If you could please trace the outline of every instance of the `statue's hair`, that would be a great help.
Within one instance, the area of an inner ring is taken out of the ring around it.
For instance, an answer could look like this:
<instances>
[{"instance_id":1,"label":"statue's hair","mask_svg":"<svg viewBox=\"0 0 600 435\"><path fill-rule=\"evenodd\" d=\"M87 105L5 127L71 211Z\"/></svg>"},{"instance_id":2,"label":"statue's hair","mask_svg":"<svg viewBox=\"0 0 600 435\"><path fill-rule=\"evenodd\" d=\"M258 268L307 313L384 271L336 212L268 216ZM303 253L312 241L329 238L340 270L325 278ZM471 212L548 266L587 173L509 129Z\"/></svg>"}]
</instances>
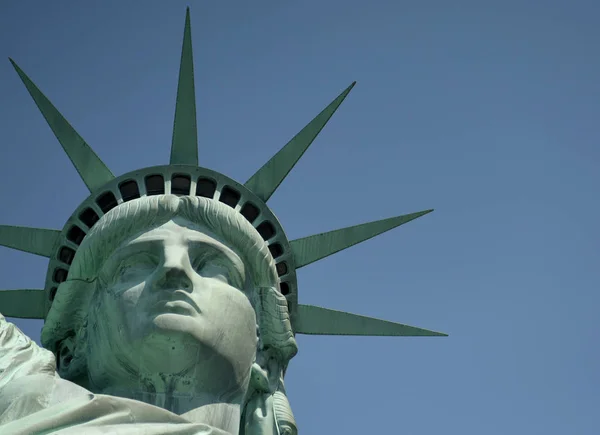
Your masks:
<instances>
[{"instance_id":1,"label":"statue's hair","mask_svg":"<svg viewBox=\"0 0 600 435\"><path fill-rule=\"evenodd\" d=\"M99 285L97 281L100 269L116 248L129 239L178 217L203 226L231 247L243 260L250 278L253 291L248 296L255 310L258 324L258 339L257 360L250 373L250 384L244 406L244 415L252 414L250 395L262 394L273 409L273 423L283 435L296 432L293 416L285 395L283 384L283 373L289 361L298 350L293 334L285 297L277 290L278 278L274 260L265 242L255 228L240 214L230 207L217 201L201 197L166 195L157 195L132 200L111 210L98 221L85 238L77 252L70 269L68 279L59 289L41 335L45 346L57 354L61 341L75 335L77 341L85 339L89 303ZM78 378L84 368L80 366L71 373ZM246 426L251 434L253 422L242 422L242 427ZM268 380L265 386L259 373L264 373ZM80 351L72 362L81 362ZM255 406L266 406L265 401Z\"/></svg>"},{"instance_id":2,"label":"statue's hair","mask_svg":"<svg viewBox=\"0 0 600 435\"><path fill-rule=\"evenodd\" d=\"M238 254L249 267L252 281L255 286L277 286L278 280L273 258L265 242L253 226L241 215L229 206L211 199L193 196L157 195L137 199L124 203L108 212L90 231L79 248L69 272L69 279L86 279L95 278L101 266L117 247L126 240L140 233L159 226L176 217L181 217L193 223L202 225L221 238L229 245L234 246Z\"/></svg>"}]
</instances>

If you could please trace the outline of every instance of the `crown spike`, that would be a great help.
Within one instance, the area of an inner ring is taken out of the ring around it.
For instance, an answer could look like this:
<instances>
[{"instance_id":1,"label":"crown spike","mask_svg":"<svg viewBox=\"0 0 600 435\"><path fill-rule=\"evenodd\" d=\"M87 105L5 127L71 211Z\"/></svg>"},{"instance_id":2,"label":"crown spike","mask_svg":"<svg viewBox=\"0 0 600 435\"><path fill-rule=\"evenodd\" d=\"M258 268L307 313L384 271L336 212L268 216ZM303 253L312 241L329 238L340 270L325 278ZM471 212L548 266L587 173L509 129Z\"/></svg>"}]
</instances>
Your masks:
<instances>
[{"instance_id":1,"label":"crown spike","mask_svg":"<svg viewBox=\"0 0 600 435\"><path fill-rule=\"evenodd\" d=\"M20 290L0 290L0 313L7 317L33 319L43 319L45 315L46 293L42 290L22 289Z\"/></svg>"},{"instance_id":2,"label":"crown spike","mask_svg":"<svg viewBox=\"0 0 600 435\"><path fill-rule=\"evenodd\" d=\"M317 136L355 85L355 81L349 86L318 115L308 124L263 166L244 184L249 189L265 202L269 199L299 160Z\"/></svg>"},{"instance_id":3,"label":"crown spike","mask_svg":"<svg viewBox=\"0 0 600 435\"><path fill-rule=\"evenodd\" d=\"M13 60L8 58L20 77L50 127L79 174L83 181L91 192L112 180L114 176L111 172L79 134L73 128L56 108Z\"/></svg>"},{"instance_id":4,"label":"crown spike","mask_svg":"<svg viewBox=\"0 0 600 435\"><path fill-rule=\"evenodd\" d=\"M333 310L315 306L299 304L297 314L294 323L294 329L296 333L314 335L341 335L364 336L447 336L447 334L387 321L377 319L345 312Z\"/></svg>"},{"instance_id":5,"label":"crown spike","mask_svg":"<svg viewBox=\"0 0 600 435\"><path fill-rule=\"evenodd\" d=\"M186 164L196 166L198 165L198 149L195 92L190 17L190 11L188 6L186 14L179 76L172 143L170 161L171 164Z\"/></svg>"},{"instance_id":6,"label":"crown spike","mask_svg":"<svg viewBox=\"0 0 600 435\"><path fill-rule=\"evenodd\" d=\"M0 225L0 246L3 246L18 250L50 258L52 255L59 238L61 231L57 230L14 226Z\"/></svg>"},{"instance_id":7,"label":"crown spike","mask_svg":"<svg viewBox=\"0 0 600 435\"><path fill-rule=\"evenodd\" d=\"M394 228L429 213L434 210L428 210L367 223L293 240L290 242L294 255L296 268L300 268L321 259L369 239Z\"/></svg>"}]
</instances>

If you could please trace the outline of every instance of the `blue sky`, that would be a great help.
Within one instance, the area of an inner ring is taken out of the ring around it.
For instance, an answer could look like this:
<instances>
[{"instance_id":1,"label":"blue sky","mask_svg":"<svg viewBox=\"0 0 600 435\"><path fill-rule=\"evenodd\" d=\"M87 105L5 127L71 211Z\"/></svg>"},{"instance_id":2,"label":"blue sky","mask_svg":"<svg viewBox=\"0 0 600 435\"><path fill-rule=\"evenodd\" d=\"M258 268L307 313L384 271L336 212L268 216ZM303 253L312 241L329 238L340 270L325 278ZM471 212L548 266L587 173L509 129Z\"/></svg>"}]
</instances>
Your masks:
<instances>
[{"instance_id":1,"label":"blue sky","mask_svg":"<svg viewBox=\"0 0 600 435\"><path fill-rule=\"evenodd\" d=\"M594 1L365 1L267 0L252 2L190 2L197 88L200 163L243 182L354 79L359 83L269 203L292 239L357 223L435 207L432 214L299 271L299 301L364 314L450 333L450 338L398 338L298 337L300 352L290 365L286 384L301 434L556 434L596 434L600 432L600 353L597 345L600 267L599 201L600 81L598 6ZM14 58L116 174L168 162L185 7L183 1L3 2L0 6L0 56ZM60 229L87 192L8 61L0 61L0 168L5 182L0 183L0 223ZM48 260L0 247L0 288L41 288ZM15 321L28 334L38 340L41 322Z\"/></svg>"}]
</instances>

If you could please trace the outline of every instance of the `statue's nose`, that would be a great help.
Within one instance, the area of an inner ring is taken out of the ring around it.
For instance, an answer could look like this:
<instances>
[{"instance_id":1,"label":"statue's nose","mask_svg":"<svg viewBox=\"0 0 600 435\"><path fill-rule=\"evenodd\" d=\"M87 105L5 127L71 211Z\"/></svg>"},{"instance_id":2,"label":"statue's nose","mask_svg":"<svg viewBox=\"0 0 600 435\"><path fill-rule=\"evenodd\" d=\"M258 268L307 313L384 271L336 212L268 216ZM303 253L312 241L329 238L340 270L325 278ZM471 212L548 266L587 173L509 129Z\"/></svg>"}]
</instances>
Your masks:
<instances>
[{"instance_id":1,"label":"statue's nose","mask_svg":"<svg viewBox=\"0 0 600 435\"><path fill-rule=\"evenodd\" d=\"M155 282L155 287L159 290L182 290L191 291L193 286L192 281L192 269L189 261L187 248L178 244L166 247L164 254L164 261Z\"/></svg>"},{"instance_id":2,"label":"statue's nose","mask_svg":"<svg viewBox=\"0 0 600 435\"><path fill-rule=\"evenodd\" d=\"M172 258L168 258L164 265L156 283L156 285L159 289L172 290L182 290L191 291L192 287L192 281L183 261L176 261Z\"/></svg>"}]
</instances>

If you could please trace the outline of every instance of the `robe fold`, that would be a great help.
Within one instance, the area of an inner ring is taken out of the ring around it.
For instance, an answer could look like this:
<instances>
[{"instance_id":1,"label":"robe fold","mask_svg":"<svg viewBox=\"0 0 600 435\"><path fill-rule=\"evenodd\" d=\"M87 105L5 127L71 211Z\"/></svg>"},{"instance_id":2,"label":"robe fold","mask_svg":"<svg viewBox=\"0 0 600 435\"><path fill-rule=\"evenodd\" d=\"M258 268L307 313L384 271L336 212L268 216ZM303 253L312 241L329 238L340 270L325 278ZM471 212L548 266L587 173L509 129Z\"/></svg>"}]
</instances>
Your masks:
<instances>
[{"instance_id":1,"label":"robe fold","mask_svg":"<svg viewBox=\"0 0 600 435\"><path fill-rule=\"evenodd\" d=\"M69 381L60 378L56 371L55 356L49 351L40 347L0 314L0 435L36 435L41 434L76 435L86 434L139 435L230 435L220 429L187 420L184 415L178 415L159 407L135 400L93 393Z\"/></svg>"}]
</instances>

